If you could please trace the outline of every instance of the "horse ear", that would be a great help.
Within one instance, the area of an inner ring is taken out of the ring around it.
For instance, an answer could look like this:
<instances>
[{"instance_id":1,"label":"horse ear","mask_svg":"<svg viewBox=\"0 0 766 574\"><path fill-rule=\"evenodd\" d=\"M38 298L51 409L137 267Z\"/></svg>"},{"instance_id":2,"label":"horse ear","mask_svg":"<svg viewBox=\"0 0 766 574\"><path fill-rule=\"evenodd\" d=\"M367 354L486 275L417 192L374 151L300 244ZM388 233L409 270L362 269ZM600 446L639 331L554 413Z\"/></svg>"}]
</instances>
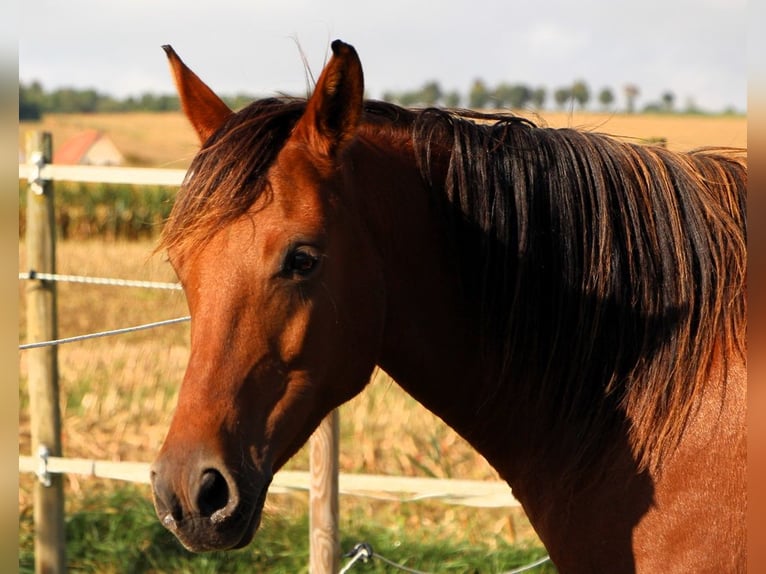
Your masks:
<instances>
[{"instance_id":1,"label":"horse ear","mask_svg":"<svg viewBox=\"0 0 766 574\"><path fill-rule=\"evenodd\" d=\"M355 135L363 113L364 84L362 66L356 51L353 47L336 39L331 45L333 56L322 72L312 95L309 99L305 113L297 125L295 132L308 140L314 149L329 157L336 155Z\"/></svg>"},{"instance_id":2,"label":"horse ear","mask_svg":"<svg viewBox=\"0 0 766 574\"><path fill-rule=\"evenodd\" d=\"M202 144L216 131L233 112L197 75L188 68L169 45L164 45L163 48L166 52L180 98L183 111L196 131Z\"/></svg>"}]
</instances>

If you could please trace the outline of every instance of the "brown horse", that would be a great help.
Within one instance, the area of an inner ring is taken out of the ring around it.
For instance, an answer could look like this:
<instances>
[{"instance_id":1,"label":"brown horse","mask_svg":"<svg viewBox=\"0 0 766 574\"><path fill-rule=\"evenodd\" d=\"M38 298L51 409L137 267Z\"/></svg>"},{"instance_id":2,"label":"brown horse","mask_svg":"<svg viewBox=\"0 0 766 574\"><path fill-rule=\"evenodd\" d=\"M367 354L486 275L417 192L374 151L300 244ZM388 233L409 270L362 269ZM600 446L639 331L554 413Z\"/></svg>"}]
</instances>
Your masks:
<instances>
[{"instance_id":1,"label":"brown horse","mask_svg":"<svg viewBox=\"0 0 766 574\"><path fill-rule=\"evenodd\" d=\"M265 99L234 113L166 47L185 112L202 141L166 226L162 243L185 289L192 318L190 358L172 423L151 475L159 518L190 550L241 548L254 537L271 476L296 452L329 411L363 390L376 364L480 451L513 489L560 572L733 572L745 569L745 193L747 172L744 158L734 152L706 150L681 154L569 129L546 129L516 117L430 109L417 111L363 99L363 70L354 48L339 41L309 100Z\"/></svg>"}]
</instances>

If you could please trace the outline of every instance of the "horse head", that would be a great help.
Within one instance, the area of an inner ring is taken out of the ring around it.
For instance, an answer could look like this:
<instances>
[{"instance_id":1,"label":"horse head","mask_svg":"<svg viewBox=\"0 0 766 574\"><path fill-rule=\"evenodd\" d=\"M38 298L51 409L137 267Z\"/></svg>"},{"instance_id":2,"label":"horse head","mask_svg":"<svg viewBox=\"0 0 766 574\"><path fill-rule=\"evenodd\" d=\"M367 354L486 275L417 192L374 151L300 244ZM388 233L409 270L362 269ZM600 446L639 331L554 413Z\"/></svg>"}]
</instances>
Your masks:
<instances>
[{"instance_id":1,"label":"horse head","mask_svg":"<svg viewBox=\"0 0 766 574\"><path fill-rule=\"evenodd\" d=\"M164 246L184 288L192 318L190 356L173 419L151 473L155 505L160 520L192 551L238 548L248 544L259 524L266 492L274 473L301 447L326 414L364 388L375 365L382 332L385 300L380 259L358 218L353 216L354 204L342 158L355 137L363 111L363 72L354 48L337 41L332 44L333 56L320 76L313 95L294 110L292 124L281 128L284 142L270 133L266 124L248 126L166 46L184 111L204 146L189 171L166 230ZM267 159L253 158L264 170L254 174L246 164L255 137L244 133L258 133ZM231 177L238 168L247 175Z\"/></svg>"}]
</instances>

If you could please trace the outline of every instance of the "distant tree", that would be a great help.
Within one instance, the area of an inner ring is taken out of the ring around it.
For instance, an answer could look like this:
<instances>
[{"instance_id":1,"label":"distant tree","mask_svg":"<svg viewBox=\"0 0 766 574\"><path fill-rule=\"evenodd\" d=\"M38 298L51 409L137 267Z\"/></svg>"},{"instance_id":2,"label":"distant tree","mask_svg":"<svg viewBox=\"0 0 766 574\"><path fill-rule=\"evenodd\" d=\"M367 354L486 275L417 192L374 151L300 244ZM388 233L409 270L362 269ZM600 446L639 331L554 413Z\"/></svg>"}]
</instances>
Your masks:
<instances>
[{"instance_id":1,"label":"distant tree","mask_svg":"<svg viewBox=\"0 0 766 574\"><path fill-rule=\"evenodd\" d=\"M490 97L491 102L495 105L493 106L498 109L511 107L511 103L513 87L509 83L502 82L495 87L491 92Z\"/></svg>"},{"instance_id":2,"label":"distant tree","mask_svg":"<svg viewBox=\"0 0 766 574\"><path fill-rule=\"evenodd\" d=\"M382 94L382 100L398 104L405 107L424 106L430 107L438 105L446 97L437 81L427 81L420 89L401 92L395 92L387 91Z\"/></svg>"},{"instance_id":3,"label":"distant tree","mask_svg":"<svg viewBox=\"0 0 766 574\"><path fill-rule=\"evenodd\" d=\"M667 91L662 94L661 100L662 98L662 105L663 111L668 112L672 112L674 108L675 100L675 96L671 91Z\"/></svg>"},{"instance_id":4,"label":"distant tree","mask_svg":"<svg viewBox=\"0 0 766 574\"><path fill-rule=\"evenodd\" d=\"M580 109L584 109L588 103L590 99L590 91L587 85L584 80L576 80L572 86L571 91L571 95L574 101L576 101L580 108Z\"/></svg>"},{"instance_id":5,"label":"distant tree","mask_svg":"<svg viewBox=\"0 0 766 574\"><path fill-rule=\"evenodd\" d=\"M532 90L531 97L531 101L534 106L538 110L543 108L545 104L547 97L547 90L543 87L539 87Z\"/></svg>"},{"instance_id":6,"label":"distant tree","mask_svg":"<svg viewBox=\"0 0 766 574\"><path fill-rule=\"evenodd\" d=\"M491 94L485 83L480 79L474 80L474 82L469 93L468 102L469 107L475 109L483 109L487 108L491 98Z\"/></svg>"},{"instance_id":7,"label":"distant tree","mask_svg":"<svg viewBox=\"0 0 766 574\"><path fill-rule=\"evenodd\" d=\"M402 93L390 91L386 91L380 96L383 101L399 105L406 105L402 101Z\"/></svg>"},{"instance_id":8,"label":"distant tree","mask_svg":"<svg viewBox=\"0 0 766 574\"><path fill-rule=\"evenodd\" d=\"M615 99L614 95L611 89L606 87L600 91L598 96L599 102L604 109L610 109Z\"/></svg>"},{"instance_id":9,"label":"distant tree","mask_svg":"<svg viewBox=\"0 0 766 574\"><path fill-rule=\"evenodd\" d=\"M492 92L492 100L494 100L496 107L501 108L521 109L527 106L531 99L532 95L531 89L525 85L519 84L500 83Z\"/></svg>"},{"instance_id":10,"label":"distant tree","mask_svg":"<svg viewBox=\"0 0 766 574\"><path fill-rule=\"evenodd\" d=\"M461 102L461 98L460 94L456 91L450 91L444 95L444 105L449 108L456 108L460 106Z\"/></svg>"},{"instance_id":11,"label":"distant tree","mask_svg":"<svg viewBox=\"0 0 766 574\"><path fill-rule=\"evenodd\" d=\"M51 111L56 111L60 113L75 113L85 111L83 108L83 102L85 99L81 97L81 92L71 88L63 88L56 90L50 94L49 98L45 98L50 102L49 104Z\"/></svg>"},{"instance_id":12,"label":"distant tree","mask_svg":"<svg viewBox=\"0 0 766 574\"><path fill-rule=\"evenodd\" d=\"M639 88L633 84L628 84L624 86L624 91L627 103L626 108L628 113L635 113L635 108L636 100L640 92Z\"/></svg>"},{"instance_id":13,"label":"distant tree","mask_svg":"<svg viewBox=\"0 0 766 574\"><path fill-rule=\"evenodd\" d=\"M688 114L699 114L703 113L702 109L699 107L693 97L688 97L685 105L684 112Z\"/></svg>"},{"instance_id":14,"label":"distant tree","mask_svg":"<svg viewBox=\"0 0 766 574\"><path fill-rule=\"evenodd\" d=\"M168 103L167 97L146 92L140 96L140 105L142 109L154 111L166 111Z\"/></svg>"},{"instance_id":15,"label":"distant tree","mask_svg":"<svg viewBox=\"0 0 766 574\"><path fill-rule=\"evenodd\" d=\"M651 102L645 105L644 105L642 109L642 113L650 113L654 114L663 113L664 111L662 104L658 102Z\"/></svg>"},{"instance_id":16,"label":"distant tree","mask_svg":"<svg viewBox=\"0 0 766 574\"><path fill-rule=\"evenodd\" d=\"M19 112L18 119L24 121L39 121L42 117L42 111L39 105L29 101L26 101L19 97Z\"/></svg>"},{"instance_id":17,"label":"distant tree","mask_svg":"<svg viewBox=\"0 0 766 574\"><path fill-rule=\"evenodd\" d=\"M405 107L409 107L414 106L421 103L421 96L420 92L416 90L417 91L409 91L400 93L397 97L398 101L401 105Z\"/></svg>"},{"instance_id":18,"label":"distant tree","mask_svg":"<svg viewBox=\"0 0 766 574\"><path fill-rule=\"evenodd\" d=\"M420 103L426 106L434 106L439 103L443 96L442 89L437 81L429 81L424 84L420 91Z\"/></svg>"},{"instance_id":19,"label":"distant tree","mask_svg":"<svg viewBox=\"0 0 766 574\"><path fill-rule=\"evenodd\" d=\"M98 111L100 101L106 98L93 89L87 89L78 93L78 106L83 113L93 113Z\"/></svg>"},{"instance_id":20,"label":"distant tree","mask_svg":"<svg viewBox=\"0 0 766 574\"><path fill-rule=\"evenodd\" d=\"M563 87L555 90L554 93L554 100L558 108L563 109L572 98L572 92L571 88L567 87Z\"/></svg>"},{"instance_id":21,"label":"distant tree","mask_svg":"<svg viewBox=\"0 0 766 574\"><path fill-rule=\"evenodd\" d=\"M510 94L510 107L514 109L523 109L528 105L532 97L532 90L526 85L517 84L512 87Z\"/></svg>"},{"instance_id":22,"label":"distant tree","mask_svg":"<svg viewBox=\"0 0 766 574\"><path fill-rule=\"evenodd\" d=\"M100 95L97 101L96 108L96 113L113 113L117 112L130 111L126 100L121 101L110 96Z\"/></svg>"},{"instance_id":23,"label":"distant tree","mask_svg":"<svg viewBox=\"0 0 766 574\"><path fill-rule=\"evenodd\" d=\"M243 93L239 93L232 96L223 98L225 102L231 109L236 110L242 109L258 98L251 94ZM162 104L170 110L180 109L180 102L176 96L173 100L167 100Z\"/></svg>"},{"instance_id":24,"label":"distant tree","mask_svg":"<svg viewBox=\"0 0 766 574\"><path fill-rule=\"evenodd\" d=\"M19 120L38 120L42 117L44 109L44 99L45 95L42 86L39 82L33 82L29 87L19 83Z\"/></svg>"}]
</instances>

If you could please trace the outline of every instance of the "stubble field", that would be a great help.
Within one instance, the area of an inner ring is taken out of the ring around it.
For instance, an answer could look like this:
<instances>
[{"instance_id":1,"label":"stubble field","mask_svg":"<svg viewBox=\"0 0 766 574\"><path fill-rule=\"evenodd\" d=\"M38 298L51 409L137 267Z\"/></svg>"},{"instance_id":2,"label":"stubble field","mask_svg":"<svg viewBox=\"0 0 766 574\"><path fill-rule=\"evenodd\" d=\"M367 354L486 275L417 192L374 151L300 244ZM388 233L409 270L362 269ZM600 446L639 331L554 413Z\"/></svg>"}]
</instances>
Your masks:
<instances>
[{"instance_id":1,"label":"stubble field","mask_svg":"<svg viewBox=\"0 0 766 574\"><path fill-rule=\"evenodd\" d=\"M41 122L22 122L19 132L20 149L23 149L23 133L29 130L46 130L53 134L54 150L68 138L85 129L96 129L107 133L130 163L143 166L177 168L187 167L198 147L196 136L181 113L147 113L124 114L49 114ZM641 142L665 140L669 149L680 151L706 146L747 147L747 121L745 116L669 115L574 112L570 113L562 112L518 112L541 126L556 127L569 127L605 133Z\"/></svg>"}]
</instances>

